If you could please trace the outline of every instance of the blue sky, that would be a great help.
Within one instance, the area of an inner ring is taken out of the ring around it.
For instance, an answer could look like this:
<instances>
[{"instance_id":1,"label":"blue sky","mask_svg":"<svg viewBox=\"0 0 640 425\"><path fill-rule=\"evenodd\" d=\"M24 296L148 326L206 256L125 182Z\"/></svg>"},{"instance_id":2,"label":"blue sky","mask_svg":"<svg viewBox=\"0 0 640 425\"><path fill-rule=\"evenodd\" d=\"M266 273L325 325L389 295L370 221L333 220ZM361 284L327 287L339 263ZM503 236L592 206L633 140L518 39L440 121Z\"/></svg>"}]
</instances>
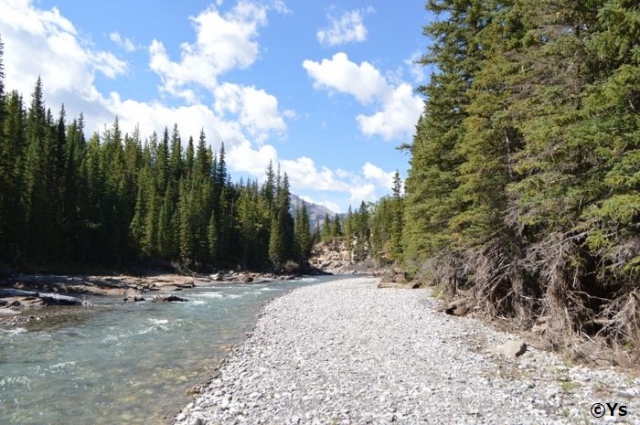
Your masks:
<instances>
[{"instance_id":1,"label":"blue sky","mask_svg":"<svg viewBox=\"0 0 640 425\"><path fill-rule=\"evenodd\" d=\"M409 156L395 149L399 144L411 141L423 101L413 90L425 81L425 70L412 62L426 51L427 40L421 32L428 19L423 0L389 1L215 0L139 0L99 2L80 2L76 0L0 0L0 31L5 47L5 87L23 92L27 103L38 75L42 76L47 104L56 112L64 102L68 118L84 112L88 135L111 124L117 114L124 132L132 132L137 123L144 138L177 122L184 145L191 134L196 138L203 127L209 143L217 150L224 140L231 178L248 177L262 179L269 160L280 163L289 176L293 193L342 213L362 200L373 201L390 192L392 174L397 170L405 177Z\"/></svg>"}]
</instances>

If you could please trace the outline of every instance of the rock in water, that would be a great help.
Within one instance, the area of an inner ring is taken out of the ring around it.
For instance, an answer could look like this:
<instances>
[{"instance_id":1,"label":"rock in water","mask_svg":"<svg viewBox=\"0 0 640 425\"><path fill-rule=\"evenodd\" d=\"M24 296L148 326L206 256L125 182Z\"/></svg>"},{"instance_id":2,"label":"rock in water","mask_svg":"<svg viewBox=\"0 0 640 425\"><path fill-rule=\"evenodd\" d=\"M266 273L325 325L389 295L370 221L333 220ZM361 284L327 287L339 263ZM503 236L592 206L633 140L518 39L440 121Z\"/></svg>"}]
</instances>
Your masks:
<instances>
[{"instance_id":1,"label":"rock in water","mask_svg":"<svg viewBox=\"0 0 640 425\"><path fill-rule=\"evenodd\" d=\"M174 295L164 296L156 295L153 299L154 302L186 302L189 300Z\"/></svg>"},{"instance_id":2,"label":"rock in water","mask_svg":"<svg viewBox=\"0 0 640 425\"><path fill-rule=\"evenodd\" d=\"M70 306L85 305L89 304L86 301L70 296L55 294L43 294L38 294L44 305L63 305Z\"/></svg>"}]
</instances>

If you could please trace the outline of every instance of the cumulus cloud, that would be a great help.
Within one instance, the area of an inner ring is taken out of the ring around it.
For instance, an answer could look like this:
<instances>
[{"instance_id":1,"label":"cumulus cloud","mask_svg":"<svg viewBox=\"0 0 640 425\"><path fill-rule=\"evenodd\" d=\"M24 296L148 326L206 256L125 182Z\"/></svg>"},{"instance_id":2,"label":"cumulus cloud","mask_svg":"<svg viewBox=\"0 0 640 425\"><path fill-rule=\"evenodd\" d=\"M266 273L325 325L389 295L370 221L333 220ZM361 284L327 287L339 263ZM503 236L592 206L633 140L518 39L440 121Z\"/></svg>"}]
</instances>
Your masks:
<instances>
[{"instance_id":1,"label":"cumulus cloud","mask_svg":"<svg viewBox=\"0 0 640 425\"><path fill-rule=\"evenodd\" d=\"M366 183L364 184L356 185L349 188L350 199L355 206L359 206L362 201L367 202L375 201L377 198L375 185L371 183Z\"/></svg>"},{"instance_id":2,"label":"cumulus cloud","mask_svg":"<svg viewBox=\"0 0 640 425\"><path fill-rule=\"evenodd\" d=\"M149 48L151 69L161 77L163 90L173 95L185 98L188 102L194 102L193 90L185 90L185 86L194 85L214 90L218 83L217 78L222 74L236 68L245 69L255 62L259 54L258 29L267 23L267 6L240 0L233 9L225 13L219 12L213 4L198 15L190 18L196 33L196 40L192 43L184 43L180 46L181 52L180 60L176 62L171 60L162 42L154 39Z\"/></svg>"},{"instance_id":3,"label":"cumulus cloud","mask_svg":"<svg viewBox=\"0 0 640 425\"><path fill-rule=\"evenodd\" d=\"M108 38L120 47L124 49L128 52L132 52L136 50L135 44L129 39L120 35L119 32L111 32Z\"/></svg>"},{"instance_id":4,"label":"cumulus cloud","mask_svg":"<svg viewBox=\"0 0 640 425\"><path fill-rule=\"evenodd\" d=\"M328 14L329 26L317 31L316 35L319 42L324 45L331 46L340 45L351 42L362 42L366 40L368 33L367 29L363 22L363 13L374 11L370 8L365 10L359 9L344 12L339 18Z\"/></svg>"},{"instance_id":5,"label":"cumulus cloud","mask_svg":"<svg viewBox=\"0 0 640 425\"><path fill-rule=\"evenodd\" d=\"M262 143L268 138L271 131L282 132L287 129L282 115L290 117L295 116L294 111L284 111L281 115L278 105L278 101L276 97L252 86L242 86L230 83L224 83L214 89L215 98L214 109L218 114L223 115L228 112L237 115L239 121L258 143Z\"/></svg>"},{"instance_id":6,"label":"cumulus cloud","mask_svg":"<svg viewBox=\"0 0 640 425\"><path fill-rule=\"evenodd\" d=\"M396 172L386 172L380 168L368 162L363 166L363 174L366 178L374 181L380 186L386 188L391 189L393 185L393 177Z\"/></svg>"},{"instance_id":7,"label":"cumulus cloud","mask_svg":"<svg viewBox=\"0 0 640 425\"><path fill-rule=\"evenodd\" d=\"M265 171L270 162L277 163L277 150L272 145L264 145L256 149L247 139L238 144L233 146L227 150L227 161L234 170L247 173L260 180L264 178Z\"/></svg>"},{"instance_id":8,"label":"cumulus cloud","mask_svg":"<svg viewBox=\"0 0 640 425\"><path fill-rule=\"evenodd\" d=\"M333 171L326 167L322 167L318 168L313 160L307 157L301 157L294 160L288 160L284 159L280 161L283 172L287 172L292 186L303 188L326 191L345 191L348 187L347 183L338 179Z\"/></svg>"},{"instance_id":9,"label":"cumulus cloud","mask_svg":"<svg viewBox=\"0 0 640 425\"><path fill-rule=\"evenodd\" d=\"M157 73L162 82L161 89L165 92L178 97L193 105L201 103L200 89L205 89L214 96L214 109L217 115L236 122L259 144L263 144L272 133L283 135L287 128L284 118L295 118L295 112L288 110L281 111L276 97L261 89L227 82L219 83L218 78L223 74L233 69L243 69L252 65L259 56L258 29L267 24L267 10L273 9L281 13L290 13L282 1L276 1L269 4L241 0L231 9L223 14L213 4L196 16L191 18L196 37L193 43L182 43L180 61L175 61L170 58L162 42L154 39L149 48L151 69Z\"/></svg>"},{"instance_id":10,"label":"cumulus cloud","mask_svg":"<svg viewBox=\"0 0 640 425\"><path fill-rule=\"evenodd\" d=\"M405 137L410 137L415 132L415 124L423 109L423 100L414 93L410 85L399 81L394 77L383 76L378 69L368 62L363 62L359 65L349 60L345 52L336 53L331 59L323 59L320 63L309 60L303 61L303 67L312 79L314 88L331 92L335 91L352 95L364 105L376 102L380 110L371 115L360 114L355 118L362 133L367 136L379 136L386 140L395 140Z\"/></svg>"},{"instance_id":11,"label":"cumulus cloud","mask_svg":"<svg viewBox=\"0 0 640 425\"><path fill-rule=\"evenodd\" d=\"M383 103L382 110L370 116L359 114L356 119L363 134L369 136L378 135L387 140L396 140L411 134L413 134L417 120L423 110L423 100L413 94L412 88L407 84L402 84L397 87L384 99Z\"/></svg>"},{"instance_id":12,"label":"cumulus cloud","mask_svg":"<svg viewBox=\"0 0 640 425\"><path fill-rule=\"evenodd\" d=\"M339 193L347 193L352 205L359 206L360 201L371 202L388 193L392 184L393 172L385 172L380 168L368 162L363 167L360 173L347 172L340 170L333 171L327 167L318 167L312 159L307 157L302 157L295 160L280 160L282 171L288 174L291 185L294 190L302 190L327 191ZM335 211L339 211L339 209L330 208ZM321 203L321 205L329 206Z\"/></svg>"},{"instance_id":13,"label":"cumulus cloud","mask_svg":"<svg viewBox=\"0 0 640 425\"><path fill-rule=\"evenodd\" d=\"M330 59L324 59L320 62L316 62L309 60L303 61L303 67L312 79L314 88L350 94L357 98L360 102L366 104L383 95L390 89L384 77L373 65L368 62L363 62L359 65L349 60L348 55L343 52L338 52Z\"/></svg>"},{"instance_id":14,"label":"cumulus cloud","mask_svg":"<svg viewBox=\"0 0 640 425\"><path fill-rule=\"evenodd\" d=\"M41 10L34 7L29 0L7 0L0 3L0 23L3 29L2 35L5 46L4 58L7 87L31 94L38 74L42 77L51 100L60 105L64 100L64 94L69 93L84 101L92 101L99 97L94 85L96 73L101 73L112 79L127 71L127 63L119 59L111 53L92 49L90 43L80 37L74 25L55 8L48 10Z\"/></svg>"}]
</instances>

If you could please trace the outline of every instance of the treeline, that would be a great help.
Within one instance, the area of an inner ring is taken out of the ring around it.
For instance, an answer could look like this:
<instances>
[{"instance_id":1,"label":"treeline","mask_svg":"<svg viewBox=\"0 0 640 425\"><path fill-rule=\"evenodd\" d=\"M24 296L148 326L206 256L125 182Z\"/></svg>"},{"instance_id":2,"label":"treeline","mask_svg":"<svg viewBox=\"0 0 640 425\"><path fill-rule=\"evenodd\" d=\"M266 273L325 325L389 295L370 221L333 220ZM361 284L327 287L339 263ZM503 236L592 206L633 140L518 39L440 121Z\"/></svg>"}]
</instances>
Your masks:
<instances>
[{"instance_id":1,"label":"treeline","mask_svg":"<svg viewBox=\"0 0 640 425\"><path fill-rule=\"evenodd\" d=\"M257 181L231 183L226 167L224 144L216 154L209 146L202 131L196 143L190 136L185 150L177 125L160 136L154 133L143 143L137 129L131 135L122 133L117 118L109 128L85 141L82 115L68 123L63 106L56 118L44 104L41 80L37 82L29 106L25 107L22 96L15 91L5 95L2 76L0 78L0 262L13 267L82 264L107 266L158 265L172 264L196 270L227 267L253 269L293 268L306 262L313 242L306 205L291 216L288 178L270 165L266 171L266 181L260 186Z\"/></svg>"},{"instance_id":2,"label":"treeline","mask_svg":"<svg viewBox=\"0 0 640 425\"><path fill-rule=\"evenodd\" d=\"M440 17L423 29L432 44L420 62L434 70L428 83L418 89L427 99L412 144L403 146L412 155L402 207L401 239L390 238L388 251L405 266L410 275L442 285L451 295L464 290L492 315L512 317L525 329L545 319L550 340L559 346L564 334L599 335L628 348L640 346L640 6L637 2L622 0L569 1L511 0L428 0L426 9ZM377 232L394 230L395 210Z\"/></svg>"}]
</instances>

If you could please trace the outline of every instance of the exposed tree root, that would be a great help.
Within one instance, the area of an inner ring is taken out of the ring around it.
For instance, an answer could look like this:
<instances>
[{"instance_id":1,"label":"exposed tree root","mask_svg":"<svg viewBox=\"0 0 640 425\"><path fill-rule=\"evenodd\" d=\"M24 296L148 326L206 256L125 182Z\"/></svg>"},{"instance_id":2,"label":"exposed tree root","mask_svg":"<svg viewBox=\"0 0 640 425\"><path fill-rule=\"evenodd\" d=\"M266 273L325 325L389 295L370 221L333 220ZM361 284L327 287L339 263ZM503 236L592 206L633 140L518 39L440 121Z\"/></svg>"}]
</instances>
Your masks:
<instances>
[{"instance_id":1,"label":"exposed tree root","mask_svg":"<svg viewBox=\"0 0 640 425\"><path fill-rule=\"evenodd\" d=\"M468 248L452 253L442 254L424 263L420 274L440 287L449 299L465 297L474 305L476 313L491 318L506 318L514 329L534 332L540 336L543 344L552 350L563 352L575 360L601 364L606 357L612 363L640 361L640 285L632 279L613 272L608 276L597 276L595 271L602 267L601 260L592 257L582 246L584 234L563 234L555 233L522 252L506 238L497 238L480 249ZM618 259L628 257L627 253L618 252ZM618 264L617 270L623 270Z\"/></svg>"}]
</instances>

